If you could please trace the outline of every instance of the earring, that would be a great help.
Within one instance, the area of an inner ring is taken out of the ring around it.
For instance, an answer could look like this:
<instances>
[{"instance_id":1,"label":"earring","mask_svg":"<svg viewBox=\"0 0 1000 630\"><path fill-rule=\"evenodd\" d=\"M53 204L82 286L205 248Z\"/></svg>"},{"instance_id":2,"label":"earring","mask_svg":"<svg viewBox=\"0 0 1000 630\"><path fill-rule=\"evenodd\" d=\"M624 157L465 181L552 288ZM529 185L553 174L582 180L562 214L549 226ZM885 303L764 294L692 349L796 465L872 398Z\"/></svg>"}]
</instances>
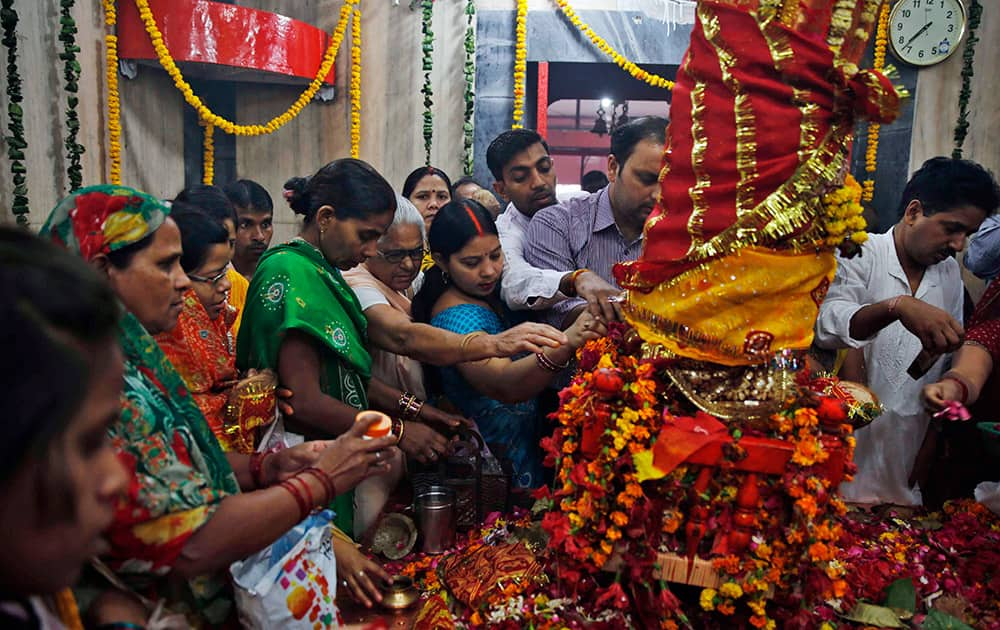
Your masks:
<instances>
[{"instance_id":1,"label":"earring","mask_svg":"<svg viewBox=\"0 0 1000 630\"><path fill-rule=\"evenodd\" d=\"M446 271L442 271L442 275L443 281L445 285L449 284L450 280L449 274Z\"/></svg>"}]
</instances>

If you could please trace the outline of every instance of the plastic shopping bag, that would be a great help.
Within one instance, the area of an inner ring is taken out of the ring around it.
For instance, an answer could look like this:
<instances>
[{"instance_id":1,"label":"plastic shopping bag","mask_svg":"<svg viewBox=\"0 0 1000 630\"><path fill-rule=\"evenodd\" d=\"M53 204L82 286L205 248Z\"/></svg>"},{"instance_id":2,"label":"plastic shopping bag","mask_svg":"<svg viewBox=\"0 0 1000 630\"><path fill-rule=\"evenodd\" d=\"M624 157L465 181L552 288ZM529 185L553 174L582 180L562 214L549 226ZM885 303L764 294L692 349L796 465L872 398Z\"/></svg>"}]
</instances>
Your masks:
<instances>
[{"instance_id":1,"label":"plastic shopping bag","mask_svg":"<svg viewBox=\"0 0 1000 630\"><path fill-rule=\"evenodd\" d=\"M336 563L333 551L331 525L333 513L327 509L310 516L264 550L231 565L240 622L246 628L253 630L279 628L312 630L317 627L337 628L342 626L342 619L334 602L336 594Z\"/></svg>"}]
</instances>

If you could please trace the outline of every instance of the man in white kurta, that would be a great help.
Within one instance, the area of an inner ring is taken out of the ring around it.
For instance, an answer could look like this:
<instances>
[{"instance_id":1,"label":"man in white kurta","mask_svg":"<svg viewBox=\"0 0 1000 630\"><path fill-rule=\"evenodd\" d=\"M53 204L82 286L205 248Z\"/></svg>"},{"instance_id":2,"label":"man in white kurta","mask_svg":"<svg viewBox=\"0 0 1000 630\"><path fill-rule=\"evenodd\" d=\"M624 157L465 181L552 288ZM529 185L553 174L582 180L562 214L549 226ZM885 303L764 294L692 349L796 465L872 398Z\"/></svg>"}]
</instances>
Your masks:
<instances>
[{"instance_id":1,"label":"man in white kurta","mask_svg":"<svg viewBox=\"0 0 1000 630\"><path fill-rule=\"evenodd\" d=\"M863 247L861 257L839 260L836 278L821 308L816 328L816 342L825 347L864 348L864 362L869 386L883 404L884 412L874 423L856 432L855 462L859 468L854 481L841 485L841 492L848 501L863 503L891 503L903 505L918 505L922 503L919 488L910 488L908 481L913 463L924 437L929 420L920 401L920 392L925 384L936 382L944 371L945 357L940 357L922 378L914 381L906 371L922 349L921 341L897 319L869 339L857 340L850 336L850 319L863 307L910 294L909 283L898 260L891 232L884 234L872 234ZM952 257L926 270L914 298L946 311L957 323L962 321L963 287L958 264Z\"/></svg>"},{"instance_id":2,"label":"man in white kurta","mask_svg":"<svg viewBox=\"0 0 1000 630\"><path fill-rule=\"evenodd\" d=\"M887 234L871 234L858 257L838 260L837 275L821 307L815 330L817 345L826 348L863 348L867 384L880 399L885 412L869 426L856 432L857 443L854 458L858 470L853 482L841 485L842 495L850 502L921 505L920 487L910 484L910 475L930 421L919 398L923 385L934 382L943 374L950 353L962 343L963 284L954 254L964 248L965 240L997 206L996 184L989 172L970 162L935 157L924 164L904 190L903 217ZM907 370L923 348L937 359L919 379L912 378Z\"/></svg>"}]
</instances>

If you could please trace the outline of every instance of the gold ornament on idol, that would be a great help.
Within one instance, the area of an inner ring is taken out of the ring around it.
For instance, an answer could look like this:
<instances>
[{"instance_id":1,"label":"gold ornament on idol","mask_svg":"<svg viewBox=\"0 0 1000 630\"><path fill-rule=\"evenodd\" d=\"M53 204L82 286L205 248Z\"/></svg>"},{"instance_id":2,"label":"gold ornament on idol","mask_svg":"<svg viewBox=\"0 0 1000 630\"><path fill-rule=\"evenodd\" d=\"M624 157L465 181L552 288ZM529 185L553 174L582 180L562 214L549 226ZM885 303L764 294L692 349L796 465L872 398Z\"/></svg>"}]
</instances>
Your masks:
<instances>
[{"instance_id":1,"label":"gold ornament on idol","mask_svg":"<svg viewBox=\"0 0 1000 630\"><path fill-rule=\"evenodd\" d=\"M571 23L593 43L596 47L616 64L636 79L644 82L654 87L670 90L674 87L674 82L644 70L618 52L592 30L590 26L582 21L566 0L554 0L560 9Z\"/></svg>"},{"instance_id":2,"label":"gold ornament on idol","mask_svg":"<svg viewBox=\"0 0 1000 630\"><path fill-rule=\"evenodd\" d=\"M513 120L512 125L513 129L523 128L524 105L526 74L526 23L528 8L527 0L518 0L516 18L516 36L514 66L514 87Z\"/></svg>"},{"instance_id":3,"label":"gold ornament on idol","mask_svg":"<svg viewBox=\"0 0 1000 630\"><path fill-rule=\"evenodd\" d=\"M308 86L285 112L273 118L265 124L241 125L228 120L212 112L194 92L190 85L185 79L166 46L153 14L149 7L148 0L134 0L158 57L160 63L173 80L175 85L182 93L187 103L198 112L199 119L212 124L228 134L240 136L258 136L272 133L294 119L316 94L333 66L337 52L342 41L354 6L359 0L346 0L340 11L339 20L331 36L329 44L315 77Z\"/></svg>"},{"instance_id":4,"label":"gold ornament on idol","mask_svg":"<svg viewBox=\"0 0 1000 630\"><path fill-rule=\"evenodd\" d=\"M121 144L120 99L118 85L117 68L118 64L117 37L115 33L115 28L117 20L115 0L103 0L106 26L109 32L105 36L106 58L107 105L107 123L109 143L108 155L109 161L108 182L114 185L121 185Z\"/></svg>"},{"instance_id":5,"label":"gold ornament on idol","mask_svg":"<svg viewBox=\"0 0 1000 630\"><path fill-rule=\"evenodd\" d=\"M361 12L357 5L353 12L351 43L351 64L350 97L351 114L350 119L350 154L352 158L359 159L361 132L361 64L362 60L361 19Z\"/></svg>"},{"instance_id":6,"label":"gold ornament on idol","mask_svg":"<svg viewBox=\"0 0 1000 630\"><path fill-rule=\"evenodd\" d=\"M865 155L865 165L866 177L862 184L862 192L861 199L865 202L871 202L873 198L874 186L874 174L876 170L878 145L879 143L880 125L877 121L868 124L867 145ZM889 11L889 2L884 2L879 15L875 39L874 50L873 69L879 72L883 72L885 68Z\"/></svg>"}]
</instances>

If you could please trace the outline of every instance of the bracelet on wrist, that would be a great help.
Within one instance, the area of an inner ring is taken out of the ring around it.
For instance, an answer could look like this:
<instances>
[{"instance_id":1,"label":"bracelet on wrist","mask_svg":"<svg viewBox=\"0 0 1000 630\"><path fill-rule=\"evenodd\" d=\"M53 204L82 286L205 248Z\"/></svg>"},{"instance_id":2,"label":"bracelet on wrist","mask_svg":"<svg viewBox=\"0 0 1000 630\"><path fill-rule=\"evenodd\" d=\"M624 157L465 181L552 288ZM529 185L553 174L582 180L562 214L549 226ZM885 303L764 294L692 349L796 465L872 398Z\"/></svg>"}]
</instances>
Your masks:
<instances>
[{"instance_id":1,"label":"bracelet on wrist","mask_svg":"<svg viewBox=\"0 0 1000 630\"><path fill-rule=\"evenodd\" d=\"M393 418L392 423L392 432L396 437L396 445L400 444L403 434L405 426L403 420L400 418Z\"/></svg>"},{"instance_id":2,"label":"bracelet on wrist","mask_svg":"<svg viewBox=\"0 0 1000 630\"><path fill-rule=\"evenodd\" d=\"M320 505L329 504L336 496L336 491L334 483L330 476L320 469L316 467L309 467L301 471L300 474L307 474L312 476L317 479L324 488L325 496Z\"/></svg>"},{"instance_id":3,"label":"bracelet on wrist","mask_svg":"<svg viewBox=\"0 0 1000 630\"><path fill-rule=\"evenodd\" d=\"M961 397L959 401L964 404L968 399L969 393L969 389L964 380L956 374L949 371L943 375L942 380L950 380L958 384L961 390Z\"/></svg>"},{"instance_id":4,"label":"bracelet on wrist","mask_svg":"<svg viewBox=\"0 0 1000 630\"><path fill-rule=\"evenodd\" d=\"M460 350L462 355L465 356L467 353L468 346L471 341L477 337L482 336L487 334L483 331L473 331L464 336L461 343Z\"/></svg>"},{"instance_id":5,"label":"bracelet on wrist","mask_svg":"<svg viewBox=\"0 0 1000 630\"><path fill-rule=\"evenodd\" d=\"M561 365L556 363L550 359L542 352L539 352L535 354L536 361L541 368L550 372L558 372L568 367L569 361Z\"/></svg>"},{"instance_id":6,"label":"bracelet on wrist","mask_svg":"<svg viewBox=\"0 0 1000 630\"><path fill-rule=\"evenodd\" d=\"M262 452L256 452L250 455L249 466L250 475L255 487L259 489L266 487L263 477L263 469L266 459L280 449L272 448Z\"/></svg>"},{"instance_id":7,"label":"bracelet on wrist","mask_svg":"<svg viewBox=\"0 0 1000 630\"><path fill-rule=\"evenodd\" d=\"M299 509L299 521L303 520L308 516L311 511L311 507L306 501L302 494L294 484L289 480L286 480L277 485L291 494Z\"/></svg>"},{"instance_id":8,"label":"bracelet on wrist","mask_svg":"<svg viewBox=\"0 0 1000 630\"><path fill-rule=\"evenodd\" d=\"M399 415L402 420L413 420L417 418L423 406L424 402L420 400L414 395L408 392L404 392L400 397L398 401Z\"/></svg>"},{"instance_id":9,"label":"bracelet on wrist","mask_svg":"<svg viewBox=\"0 0 1000 630\"><path fill-rule=\"evenodd\" d=\"M890 314L894 314L899 302L905 295L897 295L889 301L888 307L888 311Z\"/></svg>"},{"instance_id":10,"label":"bracelet on wrist","mask_svg":"<svg viewBox=\"0 0 1000 630\"><path fill-rule=\"evenodd\" d=\"M570 276L569 284L572 291L571 297L577 296L577 292L575 284L579 276L590 271L591 270L584 268L575 270Z\"/></svg>"}]
</instances>

